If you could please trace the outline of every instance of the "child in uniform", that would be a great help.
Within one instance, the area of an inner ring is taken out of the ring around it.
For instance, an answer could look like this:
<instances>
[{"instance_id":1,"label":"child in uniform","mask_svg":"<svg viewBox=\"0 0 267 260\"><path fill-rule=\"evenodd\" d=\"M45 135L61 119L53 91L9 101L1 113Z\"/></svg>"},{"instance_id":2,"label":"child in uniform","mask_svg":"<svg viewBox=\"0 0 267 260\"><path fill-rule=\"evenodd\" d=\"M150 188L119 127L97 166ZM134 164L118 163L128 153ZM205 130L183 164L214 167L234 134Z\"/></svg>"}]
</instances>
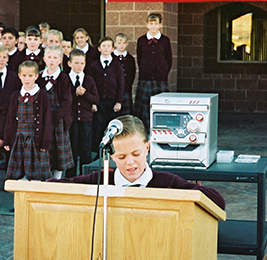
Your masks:
<instances>
[{"instance_id":1,"label":"child in uniform","mask_svg":"<svg viewBox=\"0 0 267 260\"><path fill-rule=\"evenodd\" d=\"M75 166L76 167L71 168L66 171L66 176L69 177L76 176L78 156L80 157L79 166L79 173L82 174L82 166L91 162L92 131L92 118L93 114L92 109L92 104L98 104L98 95L95 83L93 79L88 75L83 72L85 65L85 56L84 52L78 49L74 49L70 54L68 63L71 69L69 76L72 83L71 91L73 100L72 102L73 122L70 129L70 137Z\"/></svg>"},{"instance_id":2,"label":"child in uniform","mask_svg":"<svg viewBox=\"0 0 267 260\"><path fill-rule=\"evenodd\" d=\"M12 28L5 28L2 32L2 42L7 48L9 53L8 69L12 70L13 63L13 60L15 56L19 51L16 46L16 45L18 42L19 35L16 29ZM16 74L18 72L13 70Z\"/></svg>"},{"instance_id":3,"label":"child in uniform","mask_svg":"<svg viewBox=\"0 0 267 260\"><path fill-rule=\"evenodd\" d=\"M25 49L26 48L25 39L25 32L19 31L19 33L18 31L19 37L18 41L17 46L18 51L21 51Z\"/></svg>"},{"instance_id":4,"label":"child in uniform","mask_svg":"<svg viewBox=\"0 0 267 260\"><path fill-rule=\"evenodd\" d=\"M50 30L50 25L46 22L41 22L38 26L41 32L42 37L41 38L42 44L42 48L45 48L46 47L45 36L46 32Z\"/></svg>"},{"instance_id":5,"label":"child in uniform","mask_svg":"<svg viewBox=\"0 0 267 260\"><path fill-rule=\"evenodd\" d=\"M103 136L105 128L107 127L109 121L118 116L121 109L121 105L123 100L124 88L124 74L122 68L120 64L117 60L113 59L111 55L114 49L114 41L108 37L104 37L99 41L99 45L98 49L101 53L100 58L92 63L90 67L89 75L95 80L98 92L99 97L99 101L98 105L94 104L93 111L97 111L96 112L93 117L93 151L98 153L98 147Z\"/></svg>"},{"instance_id":6,"label":"child in uniform","mask_svg":"<svg viewBox=\"0 0 267 260\"><path fill-rule=\"evenodd\" d=\"M53 46L53 45L61 47L61 44L63 40L63 36L62 32L54 29L47 31L45 37L46 42L47 46ZM68 65L69 58L63 52L63 60L61 65L61 69L62 69L64 73L68 74L70 72L70 68Z\"/></svg>"},{"instance_id":7,"label":"child in uniform","mask_svg":"<svg viewBox=\"0 0 267 260\"><path fill-rule=\"evenodd\" d=\"M140 37L137 42L137 59L139 70L139 79L135 97L134 110L134 114L142 120L148 133L150 128L150 97L160 93L169 91L168 84L168 74L172 65L172 52L169 38L159 31L162 26L162 19L161 14L153 13L148 16L146 26L149 30L147 34Z\"/></svg>"},{"instance_id":8,"label":"child in uniform","mask_svg":"<svg viewBox=\"0 0 267 260\"><path fill-rule=\"evenodd\" d=\"M38 80L39 86L47 91L49 98L51 107L53 128L52 126L52 141L50 149L50 163L55 177L60 178L63 170L66 170L74 166L69 136L69 132L68 132L72 122L72 117L71 106L72 102L71 89L71 83L67 75L60 70L59 66L62 62L63 52L61 48L57 46L47 46L45 50L44 60L47 67L41 74Z\"/></svg>"},{"instance_id":9,"label":"child in uniform","mask_svg":"<svg viewBox=\"0 0 267 260\"><path fill-rule=\"evenodd\" d=\"M19 77L23 85L21 89L14 92L12 96L6 122L4 141L5 149L9 151L11 149L10 159L7 170L7 179L20 179L24 177L29 180L45 180L50 177L49 153L48 152L52 136L51 128L52 128L51 110L47 93L39 88L35 81L38 77L39 73L37 64L32 61L26 61L19 65Z\"/></svg>"},{"instance_id":10,"label":"child in uniform","mask_svg":"<svg viewBox=\"0 0 267 260\"><path fill-rule=\"evenodd\" d=\"M9 59L8 50L6 46L4 45L0 45L0 89L2 90L3 102L4 103L1 102L0 106L4 106L7 110L9 106L11 97L14 91L19 90L21 87L21 83L18 77L17 73L14 72L8 69L7 68L7 64ZM2 123L2 130L0 134L0 139L3 140L4 138L4 127L6 120L6 114L3 114L0 119ZM2 148L0 149L1 153L5 154L5 165L1 167L5 170L8 164L9 156L10 152L5 150Z\"/></svg>"},{"instance_id":11,"label":"child in uniform","mask_svg":"<svg viewBox=\"0 0 267 260\"><path fill-rule=\"evenodd\" d=\"M126 35L122 33L120 33L115 36L115 46L116 48L113 53L113 57L118 60L121 64L124 72L125 80L125 84L123 100L121 112L121 115L132 114L133 114L132 88L132 86L135 76L136 70L135 61L133 57L126 49L128 45L128 40Z\"/></svg>"},{"instance_id":12,"label":"child in uniform","mask_svg":"<svg viewBox=\"0 0 267 260\"><path fill-rule=\"evenodd\" d=\"M90 37L88 33L85 29L81 28L77 28L73 34L74 44L74 48L76 48L82 50L86 55L86 65L84 70L85 74L89 75L89 70L91 63L99 58L99 52L94 48Z\"/></svg>"},{"instance_id":13,"label":"child in uniform","mask_svg":"<svg viewBox=\"0 0 267 260\"><path fill-rule=\"evenodd\" d=\"M224 210L225 206L225 202L223 198L215 189L187 181L174 174L167 172L158 172L150 168L146 161L149 152L150 142L147 138L146 130L141 120L131 115L125 115L116 118L122 122L123 128L122 132L114 137L112 142L114 147L115 152L112 156L112 158L116 164L117 168L114 173L113 169L109 171L109 184L121 187L139 186L141 188L167 188L184 189L199 190L202 192ZM53 179L47 180L50 181L68 183L97 184L99 172L95 172L87 175L84 175L71 178L64 178L60 180ZM103 174L101 174L101 185L103 182Z\"/></svg>"},{"instance_id":14,"label":"child in uniform","mask_svg":"<svg viewBox=\"0 0 267 260\"><path fill-rule=\"evenodd\" d=\"M73 49L72 42L72 40L68 37L63 37L63 40L61 44L61 48L63 49L63 52L68 58L70 53Z\"/></svg>"},{"instance_id":15,"label":"child in uniform","mask_svg":"<svg viewBox=\"0 0 267 260\"><path fill-rule=\"evenodd\" d=\"M40 29L34 26L31 26L27 28L25 33L26 35L25 41L27 48L23 50L15 55L13 60L12 69L14 71L18 71L18 67L23 61L27 60L31 60L36 62L40 71L42 71L45 67L44 60L43 62L43 57L44 53L42 48L40 48L41 40L41 34Z\"/></svg>"}]
</instances>

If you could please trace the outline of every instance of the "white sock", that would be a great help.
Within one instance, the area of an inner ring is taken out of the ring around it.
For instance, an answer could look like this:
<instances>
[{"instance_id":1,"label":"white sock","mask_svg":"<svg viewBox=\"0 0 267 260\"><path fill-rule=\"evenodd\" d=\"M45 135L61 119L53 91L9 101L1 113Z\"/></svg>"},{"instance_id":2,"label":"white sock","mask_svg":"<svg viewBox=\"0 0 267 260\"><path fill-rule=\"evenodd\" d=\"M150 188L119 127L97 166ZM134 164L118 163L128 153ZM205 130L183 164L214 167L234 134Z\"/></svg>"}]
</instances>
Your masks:
<instances>
[{"instance_id":1,"label":"white sock","mask_svg":"<svg viewBox=\"0 0 267 260\"><path fill-rule=\"evenodd\" d=\"M61 179L62 173L62 171L54 170L53 169L54 178L59 179Z\"/></svg>"}]
</instances>

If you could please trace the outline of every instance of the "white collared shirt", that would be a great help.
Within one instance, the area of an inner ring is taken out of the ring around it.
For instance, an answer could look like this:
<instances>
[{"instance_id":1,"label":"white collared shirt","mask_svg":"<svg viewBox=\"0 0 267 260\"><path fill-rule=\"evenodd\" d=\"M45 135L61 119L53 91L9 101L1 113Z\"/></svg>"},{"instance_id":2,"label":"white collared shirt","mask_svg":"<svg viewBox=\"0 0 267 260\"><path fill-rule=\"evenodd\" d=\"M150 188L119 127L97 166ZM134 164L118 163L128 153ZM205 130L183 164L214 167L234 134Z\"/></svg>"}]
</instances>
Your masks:
<instances>
[{"instance_id":1,"label":"white collared shirt","mask_svg":"<svg viewBox=\"0 0 267 260\"><path fill-rule=\"evenodd\" d=\"M27 48L26 51L26 55L31 55L29 54L34 53L36 56L39 55L40 51L40 49L37 49L37 50L33 52L31 51Z\"/></svg>"},{"instance_id":2,"label":"white collared shirt","mask_svg":"<svg viewBox=\"0 0 267 260\"><path fill-rule=\"evenodd\" d=\"M61 72L60 68L58 66L58 69L52 74L48 74L47 70L49 69L47 68L45 68L42 75L42 78L46 78L48 76L53 76L53 79L56 80ZM45 86L46 90L49 91L53 86L54 85L50 82L48 82Z\"/></svg>"},{"instance_id":3,"label":"white collared shirt","mask_svg":"<svg viewBox=\"0 0 267 260\"><path fill-rule=\"evenodd\" d=\"M17 50L17 47L15 47L12 51L8 53L10 55L8 56L12 56Z\"/></svg>"},{"instance_id":4,"label":"white collared shirt","mask_svg":"<svg viewBox=\"0 0 267 260\"><path fill-rule=\"evenodd\" d=\"M118 53L120 52L116 49L114 51L114 55L118 56L121 55L124 57L126 57L126 56L128 52L126 50L122 53Z\"/></svg>"},{"instance_id":5,"label":"white collared shirt","mask_svg":"<svg viewBox=\"0 0 267 260\"><path fill-rule=\"evenodd\" d=\"M40 89L38 85L36 84L34 84L34 88L29 91L25 90L24 84L22 87L20 91L21 96L23 96L27 93L28 93L32 96L34 96L39 90Z\"/></svg>"},{"instance_id":6,"label":"white collared shirt","mask_svg":"<svg viewBox=\"0 0 267 260\"><path fill-rule=\"evenodd\" d=\"M3 69L3 70L0 71L0 72L4 73L3 74L1 78L2 82L2 88L4 88L5 81L7 73L7 70L6 65Z\"/></svg>"},{"instance_id":7,"label":"white collared shirt","mask_svg":"<svg viewBox=\"0 0 267 260\"><path fill-rule=\"evenodd\" d=\"M80 50L81 50L85 53L87 53L89 50L89 45L87 42L84 48L82 48L82 49L77 46L75 47Z\"/></svg>"},{"instance_id":8,"label":"white collared shirt","mask_svg":"<svg viewBox=\"0 0 267 260\"><path fill-rule=\"evenodd\" d=\"M72 69L69 74L70 78L72 82L73 86L75 86L76 80L76 76L78 75L79 77L80 84L82 84L84 79L85 73L83 71L78 74L76 72L75 73Z\"/></svg>"},{"instance_id":9,"label":"white collared shirt","mask_svg":"<svg viewBox=\"0 0 267 260\"><path fill-rule=\"evenodd\" d=\"M156 38L158 41L161 37L161 33L159 30L156 36L152 36L149 31L148 31L146 35L147 39L149 40L153 38Z\"/></svg>"},{"instance_id":10,"label":"white collared shirt","mask_svg":"<svg viewBox=\"0 0 267 260\"><path fill-rule=\"evenodd\" d=\"M109 66L112 60L113 59L111 55L107 58L104 58L101 54L100 56L100 61L102 65L102 66L104 69L106 65L104 61L107 60L108 60L108 62L107 66Z\"/></svg>"},{"instance_id":11,"label":"white collared shirt","mask_svg":"<svg viewBox=\"0 0 267 260\"><path fill-rule=\"evenodd\" d=\"M133 182L131 182L124 177L120 172L118 168L116 168L114 175L114 180L115 186L124 187L129 187L133 185L139 184L142 188L146 187L148 183L149 183L153 176L152 170L151 169L147 163L146 164L146 168L144 172L138 179Z\"/></svg>"}]
</instances>

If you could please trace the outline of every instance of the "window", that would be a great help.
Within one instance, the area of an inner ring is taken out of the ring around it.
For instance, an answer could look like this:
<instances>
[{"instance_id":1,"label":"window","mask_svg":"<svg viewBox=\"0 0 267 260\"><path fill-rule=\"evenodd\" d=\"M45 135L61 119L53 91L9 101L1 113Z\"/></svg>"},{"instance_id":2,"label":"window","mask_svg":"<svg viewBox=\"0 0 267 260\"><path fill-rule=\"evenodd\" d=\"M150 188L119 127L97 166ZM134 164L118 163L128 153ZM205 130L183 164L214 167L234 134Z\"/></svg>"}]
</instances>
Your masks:
<instances>
[{"instance_id":1,"label":"window","mask_svg":"<svg viewBox=\"0 0 267 260\"><path fill-rule=\"evenodd\" d=\"M243 3L231 3L221 7L219 11L219 33L220 38L219 40L220 48L218 60L221 61L265 62L267 61L267 12L264 11L254 6Z\"/></svg>"}]
</instances>

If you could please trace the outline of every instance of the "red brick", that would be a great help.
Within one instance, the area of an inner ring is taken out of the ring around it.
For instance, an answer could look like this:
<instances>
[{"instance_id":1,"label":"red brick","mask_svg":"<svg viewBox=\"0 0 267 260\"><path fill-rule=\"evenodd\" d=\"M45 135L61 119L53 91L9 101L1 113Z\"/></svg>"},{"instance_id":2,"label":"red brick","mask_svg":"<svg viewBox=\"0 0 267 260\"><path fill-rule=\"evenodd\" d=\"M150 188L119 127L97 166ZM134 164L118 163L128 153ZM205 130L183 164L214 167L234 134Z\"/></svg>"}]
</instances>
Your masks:
<instances>
[{"instance_id":1,"label":"red brick","mask_svg":"<svg viewBox=\"0 0 267 260\"><path fill-rule=\"evenodd\" d=\"M238 90L225 90L225 99L229 101L233 101L240 100L238 101L242 100L245 101L246 99L246 91Z\"/></svg>"},{"instance_id":2,"label":"red brick","mask_svg":"<svg viewBox=\"0 0 267 260\"><path fill-rule=\"evenodd\" d=\"M194 78L201 79L202 77L203 70L198 68L183 68L181 69L182 71L182 77L185 78Z\"/></svg>"},{"instance_id":3,"label":"red brick","mask_svg":"<svg viewBox=\"0 0 267 260\"><path fill-rule=\"evenodd\" d=\"M134 3L119 2L118 3L114 2L109 2L107 3L106 4L106 11L122 11L126 10L129 11L134 10Z\"/></svg>"},{"instance_id":4,"label":"red brick","mask_svg":"<svg viewBox=\"0 0 267 260\"><path fill-rule=\"evenodd\" d=\"M257 86L257 82L256 80L252 80L246 79L248 80L236 80L236 87L239 89L255 89Z\"/></svg>"},{"instance_id":5,"label":"red brick","mask_svg":"<svg viewBox=\"0 0 267 260\"><path fill-rule=\"evenodd\" d=\"M123 33L127 36L128 40L129 41L134 40L134 29L133 27L129 27L125 26L126 27L114 26L107 26L106 29L106 35L108 35L113 38L115 38L115 35L119 33Z\"/></svg>"},{"instance_id":6,"label":"red brick","mask_svg":"<svg viewBox=\"0 0 267 260\"><path fill-rule=\"evenodd\" d=\"M120 25L139 25L137 26L144 25L145 28L145 26L147 14L147 12L143 12L142 11L138 12L134 12L134 19L132 13L133 12L124 12L120 13Z\"/></svg>"},{"instance_id":7,"label":"red brick","mask_svg":"<svg viewBox=\"0 0 267 260\"><path fill-rule=\"evenodd\" d=\"M263 101L267 102L267 92L265 91L264 91L248 90L247 93L247 100L250 101L259 102L257 101L265 102Z\"/></svg>"},{"instance_id":8,"label":"red brick","mask_svg":"<svg viewBox=\"0 0 267 260\"><path fill-rule=\"evenodd\" d=\"M192 57L179 57L178 60L178 67L192 67Z\"/></svg>"},{"instance_id":9,"label":"red brick","mask_svg":"<svg viewBox=\"0 0 267 260\"><path fill-rule=\"evenodd\" d=\"M212 79L194 79L193 82L193 89L196 90L205 90L203 89L210 90L207 92L209 92L213 89L214 89L213 83L214 84Z\"/></svg>"},{"instance_id":10,"label":"red brick","mask_svg":"<svg viewBox=\"0 0 267 260\"><path fill-rule=\"evenodd\" d=\"M119 15L121 15L117 12L107 12L106 17L106 25L107 23L110 27L111 25L114 26L119 26Z\"/></svg>"},{"instance_id":11,"label":"red brick","mask_svg":"<svg viewBox=\"0 0 267 260\"><path fill-rule=\"evenodd\" d=\"M155 11L159 12L158 11L162 13L163 11L163 2L135 2L135 10L141 11L142 10L146 10L150 12L148 13L157 12ZM146 20L147 16L143 18L145 19L143 20ZM163 18L164 20L164 17Z\"/></svg>"},{"instance_id":12,"label":"red brick","mask_svg":"<svg viewBox=\"0 0 267 260\"><path fill-rule=\"evenodd\" d=\"M183 50L183 56L188 57L202 57L203 55L203 48L201 47L184 47Z\"/></svg>"},{"instance_id":13,"label":"red brick","mask_svg":"<svg viewBox=\"0 0 267 260\"><path fill-rule=\"evenodd\" d=\"M203 26L201 25L183 25L183 34L186 35L202 35L203 33Z\"/></svg>"},{"instance_id":14,"label":"red brick","mask_svg":"<svg viewBox=\"0 0 267 260\"><path fill-rule=\"evenodd\" d=\"M232 79L218 79L216 80L215 81L215 89L234 89L235 87L235 81Z\"/></svg>"}]
</instances>

